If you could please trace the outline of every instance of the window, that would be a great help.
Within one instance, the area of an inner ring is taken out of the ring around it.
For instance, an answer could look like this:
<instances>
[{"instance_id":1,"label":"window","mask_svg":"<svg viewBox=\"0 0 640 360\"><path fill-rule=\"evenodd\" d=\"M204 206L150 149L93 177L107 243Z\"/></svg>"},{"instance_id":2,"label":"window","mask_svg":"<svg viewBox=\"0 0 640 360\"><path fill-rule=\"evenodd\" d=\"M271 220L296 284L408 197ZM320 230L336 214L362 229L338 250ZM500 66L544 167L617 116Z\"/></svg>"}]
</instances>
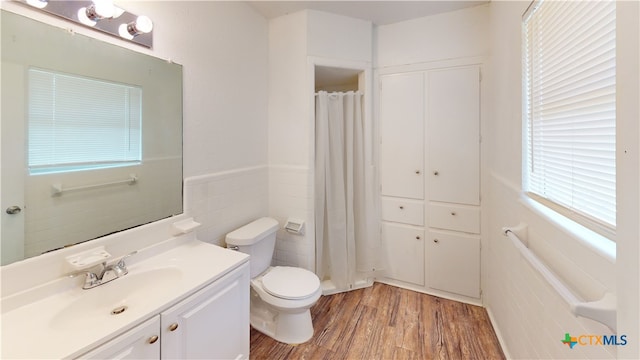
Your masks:
<instances>
[{"instance_id":1,"label":"window","mask_svg":"<svg viewBox=\"0 0 640 360\"><path fill-rule=\"evenodd\" d=\"M610 238L615 237L616 211L615 127L616 123L615 32L615 1L546 1L534 1L523 17L523 78L524 86L523 111L526 122L526 145L524 188L531 197L585 226Z\"/></svg>"},{"instance_id":2,"label":"window","mask_svg":"<svg viewBox=\"0 0 640 360\"><path fill-rule=\"evenodd\" d=\"M29 88L28 113L28 165L30 174L38 174L81 170L137 164L141 162L141 112L142 90L138 87L37 69L29 69L28 74Z\"/></svg>"}]
</instances>

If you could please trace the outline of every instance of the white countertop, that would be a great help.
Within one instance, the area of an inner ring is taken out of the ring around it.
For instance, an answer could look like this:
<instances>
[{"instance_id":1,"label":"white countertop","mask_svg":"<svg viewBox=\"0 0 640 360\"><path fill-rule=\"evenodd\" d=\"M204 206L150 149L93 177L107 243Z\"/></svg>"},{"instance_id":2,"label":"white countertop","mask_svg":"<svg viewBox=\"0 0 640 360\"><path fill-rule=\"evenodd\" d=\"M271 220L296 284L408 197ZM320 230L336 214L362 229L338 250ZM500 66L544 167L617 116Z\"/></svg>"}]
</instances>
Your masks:
<instances>
[{"instance_id":1,"label":"white countertop","mask_svg":"<svg viewBox=\"0 0 640 360\"><path fill-rule=\"evenodd\" d=\"M63 277L43 285L3 298L0 321L2 329L1 359L52 359L77 357L123 332L152 317L248 261L248 255L192 239L175 241L170 247L164 244L158 249L149 248L127 259L129 274L113 281L88 290L81 290L82 277L71 278ZM129 308L120 315L111 315L109 309L119 305L125 305Z\"/></svg>"}]
</instances>

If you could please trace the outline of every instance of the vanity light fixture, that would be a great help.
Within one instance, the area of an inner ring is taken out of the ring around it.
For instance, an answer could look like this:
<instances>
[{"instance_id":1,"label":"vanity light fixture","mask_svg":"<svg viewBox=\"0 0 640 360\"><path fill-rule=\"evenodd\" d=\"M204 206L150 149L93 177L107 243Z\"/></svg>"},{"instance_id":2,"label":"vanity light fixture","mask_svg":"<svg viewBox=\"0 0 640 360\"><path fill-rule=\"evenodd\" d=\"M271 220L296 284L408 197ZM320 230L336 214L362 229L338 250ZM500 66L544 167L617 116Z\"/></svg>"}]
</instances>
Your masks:
<instances>
[{"instance_id":1,"label":"vanity light fixture","mask_svg":"<svg viewBox=\"0 0 640 360\"><path fill-rule=\"evenodd\" d=\"M153 24L150 18L146 16L139 16L126 11L113 4L113 0L21 0L25 3L44 12L75 22L146 47L151 49L153 40L152 32Z\"/></svg>"}]
</instances>

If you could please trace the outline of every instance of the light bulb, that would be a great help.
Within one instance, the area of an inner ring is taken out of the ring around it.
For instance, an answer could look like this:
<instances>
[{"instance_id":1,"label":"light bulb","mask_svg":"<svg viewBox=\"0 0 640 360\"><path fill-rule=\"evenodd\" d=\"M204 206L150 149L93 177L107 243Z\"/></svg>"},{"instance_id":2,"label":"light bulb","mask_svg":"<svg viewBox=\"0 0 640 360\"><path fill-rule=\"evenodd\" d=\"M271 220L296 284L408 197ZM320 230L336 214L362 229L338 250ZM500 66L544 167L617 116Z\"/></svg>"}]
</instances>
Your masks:
<instances>
[{"instance_id":1,"label":"light bulb","mask_svg":"<svg viewBox=\"0 0 640 360\"><path fill-rule=\"evenodd\" d=\"M78 10L77 15L79 22L83 24L91 27L95 26L97 22L93 20L88 17L87 12L88 12L86 7L83 7Z\"/></svg>"},{"instance_id":2,"label":"light bulb","mask_svg":"<svg viewBox=\"0 0 640 360\"><path fill-rule=\"evenodd\" d=\"M42 9L48 5L48 0L28 0L26 1L28 5L41 9Z\"/></svg>"},{"instance_id":3,"label":"light bulb","mask_svg":"<svg viewBox=\"0 0 640 360\"><path fill-rule=\"evenodd\" d=\"M110 0L94 0L90 6L80 8L77 13L78 19L82 24L89 26L95 26L98 20L108 18L112 18L116 11L112 1Z\"/></svg>"},{"instance_id":4,"label":"light bulb","mask_svg":"<svg viewBox=\"0 0 640 360\"><path fill-rule=\"evenodd\" d=\"M93 6L95 13L100 19L105 18L110 18L114 16L115 10L115 6L111 0L93 0ZM94 20L96 19L91 19Z\"/></svg>"},{"instance_id":5,"label":"light bulb","mask_svg":"<svg viewBox=\"0 0 640 360\"><path fill-rule=\"evenodd\" d=\"M153 24L150 18L146 16L142 15L143 16L138 16L136 20L135 25L136 30L140 33L147 33L151 32L153 28Z\"/></svg>"},{"instance_id":6,"label":"light bulb","mask_svg":"<svg viewBox=\"0 0 640 360\"><path fill-rule=\"evenodd\" d=\"M142 15L137 17L136 21L126 24L121 24L119 27L119 35L124 38L131 40L136 36L140 34L147 33L151 32L153 28L153 24L150 18L146 16Z\"/></svg>"}]
</instances>

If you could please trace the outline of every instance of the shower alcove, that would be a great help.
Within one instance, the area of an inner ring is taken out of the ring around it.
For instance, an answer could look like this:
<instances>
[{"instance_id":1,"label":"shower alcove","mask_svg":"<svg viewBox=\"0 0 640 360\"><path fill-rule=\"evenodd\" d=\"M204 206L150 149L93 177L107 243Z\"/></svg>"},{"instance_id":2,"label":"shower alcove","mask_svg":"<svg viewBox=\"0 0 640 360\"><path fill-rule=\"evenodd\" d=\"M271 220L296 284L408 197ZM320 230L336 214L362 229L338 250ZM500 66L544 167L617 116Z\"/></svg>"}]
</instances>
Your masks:
<instances>
[{"instance_id":1,"label":"shower alcove","mask_svg":"<svg viewBox=\"0 0 640 360\"><path fill-rule=\"evenodd\" d=\"M375 171L372 141L371 102L369 89L370 67L368 63L350 67L314 63L313 67L314 111L313 123L314 135L314 171L315 255L316 273L321 278L324 295L366 287L372 285L375 272L380 269L378 252L380 243L379 232L377 228L378 218L375 191Z\"/></svg>"}]
</instances>

